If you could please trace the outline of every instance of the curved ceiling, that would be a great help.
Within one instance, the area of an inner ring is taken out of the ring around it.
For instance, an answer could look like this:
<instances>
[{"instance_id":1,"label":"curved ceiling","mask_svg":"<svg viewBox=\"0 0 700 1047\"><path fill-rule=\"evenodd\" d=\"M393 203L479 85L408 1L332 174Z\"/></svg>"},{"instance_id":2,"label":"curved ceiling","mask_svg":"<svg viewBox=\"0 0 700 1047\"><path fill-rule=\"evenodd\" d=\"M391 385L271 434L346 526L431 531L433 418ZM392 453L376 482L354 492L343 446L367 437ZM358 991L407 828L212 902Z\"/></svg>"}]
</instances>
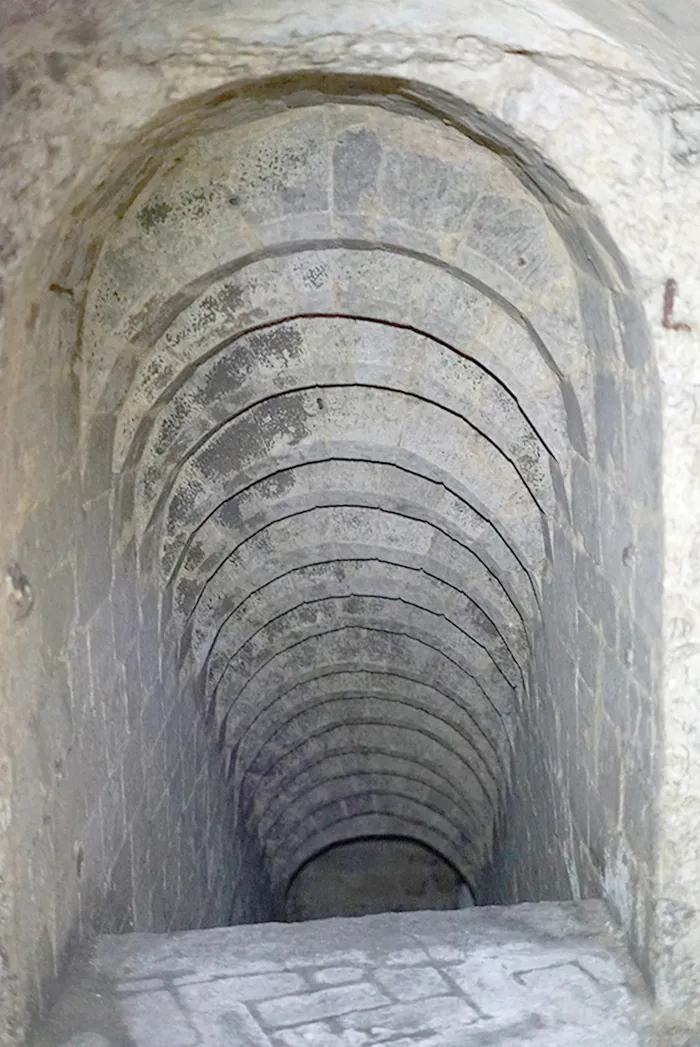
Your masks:
<instances>
[{"instance_id":1,"label":"curved ceiling","mask_svg":"<svg viewBox=\"0 0 700 1047\"><path fill-rule=\"evenodd\" d=\"M435 119L367 104L326 103L285 109L234 128L219 127L175 145L127 209L95 264L84 319L83 417L105 419L115 404L113 469L122 486L123 528L139 542L141 567L164 592L162 632L179 659L181 681L197 680L203 703L227 748L239 819L255 833L274 887L282 891L304 860L331 843L371 834L409 837L437 849L469 880L488 858L526 688L529 653L540 610L541 582L549 551L548 519L567 510L563 484L571 449L585 450L590 416L588 357L580 334L578 285L569 254L543 208L499 156Z\"/></svg>"}]
</instances>

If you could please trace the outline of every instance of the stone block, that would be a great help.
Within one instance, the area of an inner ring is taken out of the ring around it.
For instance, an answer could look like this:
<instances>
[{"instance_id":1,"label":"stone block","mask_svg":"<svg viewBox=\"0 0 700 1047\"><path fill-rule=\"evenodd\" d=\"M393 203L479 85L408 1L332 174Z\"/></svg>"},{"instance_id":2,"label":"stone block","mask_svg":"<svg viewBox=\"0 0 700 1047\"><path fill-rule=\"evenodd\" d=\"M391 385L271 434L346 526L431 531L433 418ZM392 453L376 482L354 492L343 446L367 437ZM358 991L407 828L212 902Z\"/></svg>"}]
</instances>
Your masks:
<instances>
[{"instance_id":1,"label":"stone block","mask_svg":"<svg viewBox=\"0 0 700 1047\"><path fill-rule=\"evenodd\" d=\"M152 593L141 603L141 622L138 632L139 663L142 683L145 691L150 691L156 687L160 680L161 666L161 654L160 637L157 613L157 597Z\"/></svg>"},{"instance_id":2,"label":"stone block","mask_svg":"<svg viewBox=\"0 0 700 1047\"><path fill-rule=\"evenodd\" d=\"M298 993L303 994L308 987L303 977L293 973L273 973L232 977L221 977L211 981L188 985L181 985L177 991L180 1000L190 1015L210 1018L227 1010L232 1000L238 1000L246 1002L262 1001Z\"/></svg>"},{"instance_id":3,"label":"stone block","mask_svg":"<svg viewBox=\"0 0 700 1047\"><path fill-rule=\"evenodd\" d=\"M582 320L586 344L593 352L603 366L609 367L618 354L618 350L611 322L610 307L610 296L601 288L599 283L581 275L578 280L580 314Z\"/></svg>"},{"instance_id":4,"label":"stone block","mask_svg":"<svg viewBox=\"0 0 700 1047\"><path fill-rule=\"evenodd\" d=\"M629 738L631 728L628 695L628 676L626 668L622 665L614 652L605 648L602 656L600 685L603 699L603 707L611 723L621 731L621 736L625 739Z\"/></svg>"},{"instance_id":5,"label":"stone block","mask_svg":"<svg viewBox=\"0 0 700 1047\"><path fill-rule=\"evenodd\" d=\"M610 832L614 833L618 825L620 812L621 786L622 779L625 772L622 764L620 747L615 730L609 723L605 722L601 727L598 745L598 789L606 814L606 818Z\"/></svg>"},{"instance_id":6,"label":"stone block","mask_svg":"<svg viewBox=\"0 0 700 1047\"><path fill-rule=\"evenodd\" d=\"M76 618L76 599L74 567L70 561L65 561L56 567L50 577L46 578L35 598L40 598L44 606L41 621L43 651L46 658L52 660L63 654L69 642L69 638Z\"/></svg>"},{"instance_id":7,"label":"stone block","mask_svg":"<svg viewBox=\"0 0 700 1047\"><path fill-rule=\"evenodd\" d=\"M550 598L547 603L548 609L551 605L553 621L557 623L557 628L569 644L573 643L576 631L576 596L574 566L575 556L569 535L561 528L555 527L552 533L553 557L553 576L549 586Z\"/></svg>"},{"instance_id":8,"label":"stone block","mask_svg":"<svg viewBox=\"0 0 700 1047\"><path fill-rule=\"evenodd\" d=\"M633 666L634 676L639 685L649 693L653 693L657 682L653 664L654 655L652 642L647 631L639 622L635 622L632 630L633 634L632 646Z\"/></svg>"},{"instance_id":9,"label":"stone block","mask_svg":"<svg viewBox=\"0 0 700 1047\"><path fill-rule=\"evenodd\" d=\"M74 866L56 883L55 897L53 905L53 909L55 916L55 945L57 961L57 967L60 973L64 966L72 957L79 938L79 886Z\"/></svg>"},{"instance_id":10,"label":"stone block","mask_svg":"<svg viewBox=\"0 0 700 1047\"><path fill-rule=\"evenodd\" d=\"M132 648L139 629L139 608L135 578L137 568L136 563L135 545L132 541L122 553L114 559L114 580L112 604L114 635L117 656L122 662L126 659L128 651Z\"/></svg>"},{"instance_id":11,"label":"stone block","mask_svg":"<svg viewBox=\"0 0 700 1047\"><path fill-rule=\"evenodd\" d=\"M451 987L436 968L425 966L415 968L378 969L375 973L375 977L384 990L391 994L396 999L402 1001L408 1001L437 996L450 993Z\"/></svg>"},{"instance_id":12,"label":"stone block","mask_svg":"<svg viewBox=\"0 0 700 1047\"><path fill-rule=\"evenodd\" d=\"M135 993L129 996L123 1007L125 1023L129 1034L137 1047L192 1047L199 1042L199 1038L174 996L165 990L145 993Z\"/></svg>"},{"instance_id":13,"label":"stone block","mask_svg":"<svg viewBox=\"0 0 700 1047\"><path fill-rule=\"evenodd\" d=\"M105 704L114 685L117 674L117 665L114 649L114 631L112 621L112 604L107 598L96 608L88 629L88 638L92 691L95 703Z\"/></svg>"},{"instance_id":14,"label":"stone block","mask_svg":"<svg viewBox=\"0 0 700 1047\"><path fill-rule=\"evenodd\" d=\"M629 497L604 483L599 485L600 515L598 524L599 530L601 557L601 565L607 579L620 601L626 603L630 587L632 573L630 563L630 556L635 544L635 534Z\"/></svg>"},{"instance_id":15,"label":"stone block","mask_svg":"<svg viewBox=\"0 0 700 1047\"><path fill-rule=\"evenodd\" d=\"M470 242L480 254L495 263L519 283L531 288L544 288L563 276L566 254L559 243L555 248L541 209L527 198L483 192L474 205L470 217ZM488 271L483 277L486 283L492 283Z\"/></svg>"},{"instance_id":16,"label":"stone block","mask_svg":"<svg viewBox=\"0 0 700 1047\"><path fill-rule=\"evenodd\" d=\"M130 833L132 845L132 857L134 880L134 896L138 896L142 899L149 896L150 891L148 857L150 848L150 823L144 818L142 810L131 812L132 817L130 828Z\"/></svg>"},{"instance_id":17,"label":"stone block","mask_svg":"<svg viewBox=\"0 0 700 1047\"><path fill-rule=\"evenodd\" d=\"M84 629L76 628L71 631L70 647L66 654L66 661L69 679L71 704L71 715L76 729L79 733L86 720L92 717L93 700L88 641L88 632Z\"/></svg>"},{"instance_id":18,"label":"stone block","mask_svg":"<svg viewBox=\"0 0 700 1047\"><path fill-rule=\"evenodd\" d=\"M344 129L333 149L332 157L333 173L333 197L334 209L340 212L350 212L371 213L376 203L377 178L382 155L382 147L375 131L366 127Z\"/></svg>"},{"instance_id":19,"label":"stone block","mask_svg":"<svg viewBox=\"0 0 700 1047\"><path fill-rule=\"evenodd\" d=\"M112 478L112 448L114 436L116 416L115 412L109 410L104 413L94 415L90 418L89 433L86 439L86 446L90 449L82 480L83 499L89 502L94 499L105 497L111 486Z\"/></svg>"},{"instance_id":20,"label":"stone block","mask_svg":"<svg viewBox=\"0 0 700 1047\"><path fill-rule=\"evenodd\" d=\"M118 774L123 758L123 754L128 738L127 713L127 702L123 675L119 671L108 693L103 697L102 714L104 745L106 750L108 770L110 774Z\"/></svg>"},{"instance_id":21,"label":"stone block","mask_svg":"<svg viewBox=\"0 0 700 1047\"><path fill-rule=\"evenodd\" d=\"M125 818L121 776L116 774L106 778L100 797L100 805L102 840L102 848L106 870L111 870L119 851L122 847L126 837L126 823Z\"/></svg>"},{"instance_id":22,"label":"stone block","mask_svg":"<svg viewBox=\"0 0 700 1047\"><path fill-rule=\"evenodd\" d=\"M659 635L662 617L662 605L663 563L660 538L660 525L655 521L639 525L638 542L632 572L632 597L635 617L640 626L644 629L648 636Z\"/></svg>"},{"instance_id":23,"label":"stone block","mask_svg":"<svg viewBox=\"0 0 700 1047\"><path fill-rule=\"evenodd\" d=\"M662 758L658 744L660 732L658 721L660 717L660 704L654 692L649 693L634 683L630 687L630 703L632 708L636 708L638 712L636 744L635 745L636 761L641 770L642 781L647 783L650 788L658 788Z\"/></svg>"},{"instance_id":24,"label":"stone block","mask_svg":"<svg viewBox=\"0 0 700 1047\"><path fill-rule=\"evenodd\" d=\"M93 811L84 827L80 842L82 856L79 879L80 913L80 929L83 936L99 929L99 920L104 898L104 883L107 872L103 856L102 837L102 819L99 803ZM78 869L76 859L76 874Z\"/></svg>"},{"instance_id":25,"label":"stone block","mask_svg":"<svg viewBox=\"0 0 700 1047\"><path fill-rule=\"evenodd\" d=\"M364 976L364 972L363 968L347 966L349 967L331 967L319 970L314 972L311 977L313 982L319 985L338 985L362 980Z\"/></svg>"},{"instance_id":26,"label":"stone block","mask_svg":"<svg viewBox=\"0 0 700 1047\"><path fill-rule=\"evenodd\" d=\"M362 1010L371 1010L391 1002L375 985L363 982L340 987L336 987L292 996L282 996L265 1003L259 1003L255 1009L267 1027L274 1029L331 1017L337 1018L343 1015Z\"/></svg>"},{"instance_id":27,"label":"stone block","mask_svg":"<svg viewBox=\"0 0 700 1047\"><path fill-rule=\"evenodd\" d=\"M121 767L122 784L127 822L130 823L134 814L140 807L144 798L145 784L142 741L140 734L136 731L130 734L128 742L123 752Z\"/></svg>"},{"instance_id":28,"label":"stone block","mask_svg":"<svg viewBox=\"0 0 700 1047\"><path fill-rule=\"evenodd\" d=\"M600 562L600 515L597 478L589 464L579 457L574 455L572 466L571 482L572 496L572 512L574 529L581 535L586 551L594 561Z\"/></svg>"},{"instance_id":29,"label":"stone block","mask_svg":"<svg viewBox=\"0 0 700 1047\"><path fill-rule=\"evenodd\" d=\"M477 198L479 189L477 179L469 168L458 168L437 157L386 148L381 180L381 210L388 218L416 230L428 229L438 237L453 234L463 228L465 220Z\"/></svg>"},{"instance_id":30,"label":"stone block","mask_svg":"<svg viewBox=\"0 0 700 1047\"><path fill-rule=\"evenodd\" d=\"M81 839L84 826L88 816L85 792L86 785L83 775L84 769L79 748L73 745L62 759L61 768L57 774L52 796L51 813L52 827L57 865L61 877L68 871L75 876L75 849Z\"/></svg>"},{"instance_id":31,"label":"stone block","mask_svg":"<svg viewBox=\"0 0 700 1047\"><path fill-rule=\"evenodd\" d=\"M624 418L626 449L626 476L628 490L635 503L655 513L659 511L661 503L661 448L662 444L661 413L657 405L647 405L648 385L641 376L637 383L630 380L624 384Z\"/></svg>"},{"instance_id":32,"label":"stone block","mask_svg":"<svg viewBox=\"0 0 700 1047\"><path fill-rule=\"evenodd\" d=\"M428 1033L446 1034L459 1031L463 1036L464 1030L475 1024L479 1012L465 999L452 994L435 998L425 999L415 1003L398 1003L383 1007L375 1007L371 1010L357 1010L353 1013L342 1015L339 1020L342 1029L362 1030L372 1034L395 1038L401 1036L413 1038Z\"/></svg>"},{"instance_id":33,"label":"stone block","mask_svg":"<svg viewBox=\"0 0 700 1047\"><path fill-rule=\"evenodd\" d=\"M626 761L621 825L631 851L635 854L640 863L652 870L656 849L656 841L655 806L651 784L643 778L643 767L634 757Z\"/></svg>"},{"instance_id":34,"label":"stone block","mask_svg":"<svg viewBox=\"0 0 700 1047\"><path fill-rule=\"evenodd\" d=\"M72 718L71 697L68 675L64 663L55 663L52 671L46 682L47 686L47 693L37 715L37 733L45 769L52 778L63 776L66 756L70 752L75 736L75 729Z\"/></svg>"},{"instance_id":35,"label":"stone block","mask_svg":"<svg viewBox=\"0 0 700 1047\"><path fill-rule=\"evenodd\" d=\"M619 293L613 297L614 306L619 324L622 344L626 362L631 367L637 369L646 367L653 358L653 347L644 311L636 298L631 295Z\"/></svg>"},{"instance_id":36,"label":"stone block","mask_svg":"<svg viewBox=\"0 0 700 1047\"><path fill-rule=\"evenodd\" d=\"M591 622L598 627L606 646L613 651L617 651L617 610L615 598L610 584L605 576L587 555L577 552L575 565L576 585L576 593L579 605Z\"/></svg>"},{"instance_id":37,"label":"stone block","mask_svg":"<svg viewBox=\"0 0 700 1047\"><path fill-rule=\"evenodd\" d=\"M624 441L626 430L623 412L622 390L613 372L599 369L596 374L595 384L596 455L598 464L607 471L612 468L621 470L625 468L625 445Z\"/></svg>"},{"instance_id":38,"label":"stone block","mask_svg":"<svg viewBox=\"0 0 700 1047\"><path fill-rule=\"evenodd\" d=\"M89 501L83 508L82 525L79 530L76 557L79 618L80 624L87 624L100 605L104 603L110 592L112 581L111 538L111 510L108 493Z\"/></svg>"},{"instance_id":39,"label":"stone block","mask_svg":"<svg viewBox=\"0 0 700 1047\"><path fill-rule=\"evenodd\" d=\"M601 656L601 638L598 629L593 626L587 613L579 608L577 619L576 640L577 668L591 694L596 694L598 690Z\"/></svg>"}]
</instances>

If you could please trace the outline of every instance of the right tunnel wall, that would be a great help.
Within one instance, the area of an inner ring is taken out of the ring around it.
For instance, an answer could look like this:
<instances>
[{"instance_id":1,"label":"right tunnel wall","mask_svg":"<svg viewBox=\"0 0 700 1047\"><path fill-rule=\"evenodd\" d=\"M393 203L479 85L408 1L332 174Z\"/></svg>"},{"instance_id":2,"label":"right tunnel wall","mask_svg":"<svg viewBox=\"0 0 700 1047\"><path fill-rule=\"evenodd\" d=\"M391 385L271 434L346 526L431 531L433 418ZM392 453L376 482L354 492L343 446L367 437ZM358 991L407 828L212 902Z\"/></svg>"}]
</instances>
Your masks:
<instances>
[{"instance_id":1,"label":"right tunnel wall","mask_svg":"<svg viewBox=\"0 0 700 1047\"><path fill-rule=\"evenodd\" d=\"M514 753L513 782L500 823L494 857L476 891L481 904L603 895L626 930L635 958L648 977L652 978L658 795L661 774L662 726L659 701L662 582L661 446L659 386L646 322L623 266L616 257L596 219L575 207L577 223L557 223L573 259L579 263L580 313L591 363L592 417L590 446L574 448L564 498L560 487L549 531L551 539L542 593L542 629L536 634L529 683L530 701L524 709Z\"/></svg>"}]
</instances>

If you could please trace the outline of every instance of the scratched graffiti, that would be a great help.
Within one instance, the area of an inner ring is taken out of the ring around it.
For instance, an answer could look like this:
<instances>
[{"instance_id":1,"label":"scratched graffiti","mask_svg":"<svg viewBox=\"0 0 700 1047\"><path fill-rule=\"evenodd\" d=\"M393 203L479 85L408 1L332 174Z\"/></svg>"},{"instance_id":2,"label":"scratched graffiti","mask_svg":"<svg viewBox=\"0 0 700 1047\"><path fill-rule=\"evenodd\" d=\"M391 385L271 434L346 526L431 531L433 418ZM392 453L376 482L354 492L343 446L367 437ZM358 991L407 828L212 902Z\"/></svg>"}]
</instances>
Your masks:
<instances>
[{"instance_id":1,"label":"scratched graffiti","mask_svg":"<svg viewBox=\"0 0 700 1047\"><path fill-rule=\"evenodd\" d=\"M677 331L684 331L689 332L691 329L690 325L686 323L674 321L673 316L676 296L678 288L677 283L673 278L669 278L665 284L662 319L662 326L666 329Z\"/></svg>"}]
</instances>

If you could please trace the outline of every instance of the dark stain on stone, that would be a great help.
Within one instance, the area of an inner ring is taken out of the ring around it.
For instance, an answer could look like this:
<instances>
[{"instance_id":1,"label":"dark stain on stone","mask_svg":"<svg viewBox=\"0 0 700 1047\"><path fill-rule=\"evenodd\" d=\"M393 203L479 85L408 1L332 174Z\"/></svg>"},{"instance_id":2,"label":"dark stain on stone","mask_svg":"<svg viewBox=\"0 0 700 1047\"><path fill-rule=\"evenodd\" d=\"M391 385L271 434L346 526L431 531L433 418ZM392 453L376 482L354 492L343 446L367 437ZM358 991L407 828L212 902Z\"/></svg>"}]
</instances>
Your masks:
<instances>
[{"instance_id":1,"label":"dark stain on stone","mask_svg":"<svg viewBox=\"0 0 700 1047\"><path fill-rule=\"evenodd\" d=\"M86 16L80 18L68 29L63 34L64 38L83 47L96 43L99 38L98 22L93 17Z\"/></svg>"},{"instance_id":2,"label":"dark stain on stone","mask_svg":"<svg viewBox=\"0 0 700 1047\"><path fill-rule=\"evenodd\" d=\"M36 302L33 302L30 307L27 318L26 327L28 331L32 331L35 329L39 313L39 308Z\"/></svg>"},{"instance_id":3,"label":"dark stain on stone","mask_svg":"<svg viewBox=\"0 0 700 1047\"><path fill-rule=\"evenodd\" d=\"M166 341L171 345L176 346L186 339L198 334L214 323L221 324L227 320L235 320L244 299L244 292L238 285L227 283L214 293L206 295L201 301L191 318L183 328L175 334L166 334Z\"/></svg>"},{"instance_id":4,"label":"dark stain on stone","mask_svg":"<svg viewBox=\"0 0 700 1047\"><path fill-rule=\"evenodd\" d=\"M328 275L328 266L324 263L320 263L306 268L303 273L302 280L304 287L308 289L317 289L323 286L327 279Z\"/></svg>"},{"instance_id":5,"label":"dark stain on stone","mask_svg":"<svg viewBox=\"0 0 700 1047\"><path fill-rule=\"evenodd\" d=\"M153 200L142 208L137 214L137 219L143 228L148 231L165 221L173 208L163 200Z\"/></svg>"},{"instance_id":6,"label":"dark stain on stone","mask_svg":"<svg viewBox=\"0 0 700 1047\"><path fill-rule=\"evenodd\" d=\"M245 345L241 346L231 346L219 357L215 359L204 375L202 386L202 403L208 403L228 397L235 399L238 388L255 370L255 361L252 354Z\"/></svg>"},{"instance_id":7,"label":"dark stain on stone","mask_svg":"<svg viewBox=\"0 0 700 1047\"><path fill-rule=\"evenodd\" d=\"M198 189L185 192L181 195L179 202L179 206L184 210L188 212L189 217L196 218L203 218L209 215L215 194L213 190Z\"/></svg>"},{"instance_id":8,"label":"dark stain on stone","mask_svg":"<svg viewBox=\"0 0 700 1047\"><path fill-rule=\"evenodd\" d=\"M678 287L677 283L674 279L670 278L665 282L662 319L662 326L669 330L687 332L691 331L690 325L684 322L678 322L673 319L674 305Z\"/></svg>"},{"instance_id":9,"label":"dark stain on stone","mask_svg":"<svg viewBox=\"0 0 700 1047\"><path fill-rule=\"evenodd\" d=\"M260 492L264 498L275 499L279 499L293 490L296 486L295 469L286 469L265 479L260 486Z\"/></svg>"},{"instance_id":10,"label":"dark stain on stone","mask_svg":"<svg viewBox=\"0 0 700 1047\"><path fill-rule=\"evenodd\" d=\"M223 527L228 528L234 531L241 526L241 514L237 498L234 497L223 503L217 512L216 517L217 522Z\"/></svg>"},{"instance_id":11,"label":"dark stain on stone","mask_svg":"<svg viewBox=\"0 0 700 1047\"><path fill-rule=\"evenodd\" d=\"M5 222L0 222L0 264L6 264L14 258L18 249L16 239L13 232Z\"/></svg>"},{"instance_id":12,"label":"dark stain on stone","mask_svg":"<svg viewBox=\"0 0 700 1047\"><path fill-rule=\"evenodd\" d=\"M180 529L179 524L180 521L189 519L191 512L196 501L197 493L189 487L180 487L175 492L171 500L168 511L168 524L167 531L168 535L177 535Z\"/></svg>"},{"instance_id":13,"label":"dark stain on stone","mask_svg":"<svg viewBox=\"0 0 700 1047\"><path fill-rule=\"evenodd\" d=\"M34 606L34 596L28 579L18 564L13 561L7 565L5 574L7 602L8 608L15 620L20 620L28 616Z\"/></svg>"},{"instance_id":14,"label":"dark stain on stone","mask_svg":"<svg viewBox=\"0 0 700 1047\"><path fill-rule=\"evenodd\" d=\"M160 295L157 293L150 297L140 308L132 313L129 322L126 326L125 333L128 338L134 338L140 335L144 331L148 330L148 321L161 304Z\"/></svg>"},{"instance_id":15,"label":"dark stain on stone","mask_svg":"<svg viewBox=\"0 0 700 1047\"><path fill-rule=\"evenodd\" d=\"M184 562L183 566L186 571L195 571L205 561L205 549L200 539L195 539L189 547Z\"/></svg>"},{"instance_id":16,"label":"dark stain on stone","mask_svg":"<svg viewBox=\"0 0 700 1047\"><path fill-rule=\"evenodd\" d=\"M16 70L13 68L0 67L0 104L7 102L15 95L21 86L21 80Z\"/></svg>"},{"instance_id":17,"label":"dark stain on stone","mask_svg":"<svg viewBox=\"0 0 700 1047\"><path fill-rule=\"evenodd\" d=\"M308 415L304 402L304 394L278 397L270 403L268 417L263 429L266 434L283 433L287 439L288 444L292 446L299 444L309 434Z\"/></svg>"},{"instance_id":18,"label":"dark stain on stone","mask_svg":"<svg viewBox=\"0 0 700 1047\"><path fill-rule=\"evenodd\" d=\"M46 54L44 59L46 72L49 77L54 81L58 83L63 83L66 79L72 63L70 57L60 52L53 51Z\"/></svg>"},{"instance_id":19,"label":"dark stain on stone","mask_svg":"<svg viewBox=\"0 0 700 1047\"><path fill-rule=\"evenodd\" d=\"M250 340L255 353L268 360L275 358L281 362L291 358L295 358L301 355L303 344L303 336L297 327L289 324L283 324L252 334Z\"/></svg>"},{"instance_id":20,"label":"dark stain on stone","mask_svg":"<svg viewBox=\"0 0 700 1047\"><path fill-rule=\"evenodd\" d=\"M382 156L382 148L374 131L366 128L350 130L343 135L336 145L333 152L333 173L334 199L337 209L342 212L354 212L361 208L362 204L374 193Z\"/></svg>"},{"instance_id":21,"label":"dark stain on stone","mask_svg":"<svg viewBox=\"0 0 700 1047\"><path fill-rule=\"evenodd\" d=\"M239 309L244 299L244 294L243 290L239 285L226 283L221 289L218 295L218 300L220 307L227 310L232 314Z\"/></svg>"},{"instance_id":22,"label":"dark stain on stone","mask_svg":"<svg viewBox=\"0 0 700 1047\"><path fill-rule=\"evenodd\" d=\"M199 454L197 462L199 471L206 480L217 479L233 474L242 467L248 457L265 454L260 442L260 434L254 418L245 415L231 427L221 429Z\"/></svg>"},{"instance_id":23,"label":"dark stain on stone","mask_svg":"<svg viewBox=\"0 0 700 1047\"><path fill-rule=\"evenodd\" d=\"M181 399L176 399L172 405L169 414L163 418L157 430L157 435L153 445L153 452L158 459L172 450L171 445L177 441L178 434L182 433L187 425L191 411L189 404Z\"/></svg>"},{"instance_id":24,"label":"dark stain on stone","mask_svg":"<svg viewBox=\"0 0 700 1047\"><path fill-rule=\"evenodd\" d=\"M346 567L344 561L333 561L330 565L330 572L338 581L342 582L346 580ZM318 573L322 575L325 569L325 565Z\"/></svg>"}]
</instances>

